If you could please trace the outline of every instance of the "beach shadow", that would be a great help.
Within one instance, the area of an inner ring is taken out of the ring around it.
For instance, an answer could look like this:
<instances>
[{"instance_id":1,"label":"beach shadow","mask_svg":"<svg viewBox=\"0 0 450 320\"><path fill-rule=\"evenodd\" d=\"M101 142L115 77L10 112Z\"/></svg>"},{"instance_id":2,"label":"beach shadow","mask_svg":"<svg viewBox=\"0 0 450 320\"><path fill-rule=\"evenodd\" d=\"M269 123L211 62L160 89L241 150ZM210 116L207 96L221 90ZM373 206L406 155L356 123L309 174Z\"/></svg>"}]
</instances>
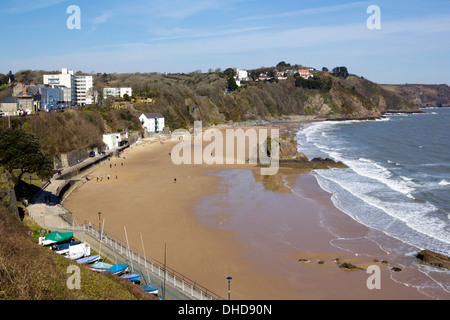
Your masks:
<instances>
[{"instance_id":1,"label":"beach shadow","mask_svg":"<svg viewBox=\"0 0 450 320\"><path fill-rule=\"evenodd\" d=\"M266 190L279 193L291 193L291 189L286 185L286 180L288 173L280 171L274 175L261 175L259 170L251 170L253 177L255 181L262 184Z\"/></svg>"}]
</instances>

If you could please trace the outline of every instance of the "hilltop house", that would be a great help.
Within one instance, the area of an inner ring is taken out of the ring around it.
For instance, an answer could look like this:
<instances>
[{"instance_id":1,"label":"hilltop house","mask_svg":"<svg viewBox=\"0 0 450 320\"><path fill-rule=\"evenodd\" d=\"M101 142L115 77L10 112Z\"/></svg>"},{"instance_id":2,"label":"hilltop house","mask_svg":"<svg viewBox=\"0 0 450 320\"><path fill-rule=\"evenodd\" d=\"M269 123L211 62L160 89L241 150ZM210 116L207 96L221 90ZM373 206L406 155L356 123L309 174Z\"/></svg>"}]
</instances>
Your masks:
<instances>
[{"instance_id":1,"label":"hilltop house","mask_svg":"<svg viewBox=\"0 0 450 320\"><path fill-rule=\"evenodd\" d=\"M299 75L305 79L310 79L308 78L313 77L313 75L309 69L299 69L298 71Z\"/></svg>"},{"instance_id":2,"label":"hilltop house","mask_svg":"<svg viewBox=\"0 0 450 320\"><path fill-rule=\"evenodd\" d=\"M165 124L164 123L164 118L162 114L160 113L143 113L139 115L139 120L144 128L149 132L147 133L157 133L161 132L164 128Z\"/></svg>"},{"instance_id":3,"label":"hilltop house","mask_svg":"<svg viewBox=\"0 0 450 320\"><path fill-rule=\"evenodd\" d=\"M241 86L241 81L248 81L249 79L248 74L249 73L245 70L236 69L236 75L234 77L235 80L237 85L240 86Z\"/></svg>"}]
</instances>

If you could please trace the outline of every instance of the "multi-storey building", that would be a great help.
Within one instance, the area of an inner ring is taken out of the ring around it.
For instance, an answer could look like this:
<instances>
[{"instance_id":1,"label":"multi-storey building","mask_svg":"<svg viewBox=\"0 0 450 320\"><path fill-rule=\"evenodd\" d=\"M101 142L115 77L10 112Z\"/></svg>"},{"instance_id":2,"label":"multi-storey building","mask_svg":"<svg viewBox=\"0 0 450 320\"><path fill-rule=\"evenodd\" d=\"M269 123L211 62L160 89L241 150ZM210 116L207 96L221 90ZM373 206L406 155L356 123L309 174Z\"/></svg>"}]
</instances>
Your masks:
<instances>
[{"instance_id":1,"label":"multi-storey building","mask_svg":"<svg viewBox=\"0 0 450 320\"><path fill-rule=\"evenodd\" d=\"M45 75L43 76L43 80L45 85L63 86L66 87L65 91L62 98L62 101L67 104L76 105L81 105L92 104L93 102L94 91L93 90L94 81L92 76L80 76L74 75L73 71L63 67L61 74Z\"/></svg>"},{"instance_id":2,"label":"multi-storey building","mask_svg":"<svg viewBox=\"0 0 450 320\"><path fill-rule=\"evenodd\" d=\"M81 105L85 105L92 104L94 100L93 99L94 92L93 91L93 86L94 82L92 76L75 76L75 82L76 100L76 104Z\"/></svg>"}]
</instances>

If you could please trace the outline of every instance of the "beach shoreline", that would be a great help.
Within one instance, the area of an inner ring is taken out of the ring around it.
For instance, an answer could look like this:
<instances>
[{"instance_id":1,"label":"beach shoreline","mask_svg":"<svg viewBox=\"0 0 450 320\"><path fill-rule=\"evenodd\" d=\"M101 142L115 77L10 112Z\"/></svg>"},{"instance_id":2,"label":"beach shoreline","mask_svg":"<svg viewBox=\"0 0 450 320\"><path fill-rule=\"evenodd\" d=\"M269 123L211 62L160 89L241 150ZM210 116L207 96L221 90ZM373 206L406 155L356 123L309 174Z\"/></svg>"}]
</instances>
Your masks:
<instances>
[{"instance_id":1,"label":"beach shoreline","mask_svg":"<svg viewBox=\"0 0 450 320\"><path fill-rule=\"evenodd\" d=\"M169 153L178 142L153 140L133 145L119 158L114 158L92 173L92 180L81 187L66 200L65 206L72 211L77 222L96 221L100 210L105 221L105 230L116 237L125 238L123 231L125 225L131 246L140 247L140 233L142 233L147 255L159 261L163 261L164 247L167 246L167 265L223 297L227 296L227 277L232 276L232 299L243 300L356 299L428 299L425 295L392 279L391 264L380 263L384 260L390 260L380 248L367 239L368 229L341 212L332 203L330 194L321 189L314 176L305 171L281 167L276 176L261 176L255 165L173 165ZM370 264L378 266L381 272L381 290L371 290L366 286L369 275L364 271L347 271L339 268L336 259L367 268ZM346 241L356 247L364 255L356 255L337 246L336 229L347 234ZM282 134L293 134L294 130L306 122L265 126L279 128ZM95 182L97 174L103 181Z\"/></svg>"}]
</instances>

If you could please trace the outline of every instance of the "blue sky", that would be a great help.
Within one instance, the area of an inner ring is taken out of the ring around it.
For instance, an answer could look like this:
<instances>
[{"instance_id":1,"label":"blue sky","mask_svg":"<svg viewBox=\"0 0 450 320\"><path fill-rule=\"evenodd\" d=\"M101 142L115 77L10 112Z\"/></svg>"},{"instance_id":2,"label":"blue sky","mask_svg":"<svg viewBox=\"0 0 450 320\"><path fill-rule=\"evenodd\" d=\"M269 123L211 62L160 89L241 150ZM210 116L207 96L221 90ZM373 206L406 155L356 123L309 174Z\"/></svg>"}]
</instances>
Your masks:
<instances>
[{"instance_id":1,"label":"blue sky","mask_svg":"<svg viewBox=\"0 0 450 320\"><path fill-rule=\"evenodd\" d=\"M450 83L450 0L406 0L360 1L318 0L314 1L258 0L131 0L127 1L81 0L2 0L0 6L0 24L1 30L0 73L25 69L44 70L58 70L64 67L85 72L184 72L233 67L249 69L275 65L281 61L318 68L327 67L346 66L349 71L379 83ZM366 12L369 5L378 5L381 11L381 30L369 30L365 22L372 15ZM71 30L67 28L69 5L78 5L81 11L81 30Z\"/></svg>"}]
</instances>

